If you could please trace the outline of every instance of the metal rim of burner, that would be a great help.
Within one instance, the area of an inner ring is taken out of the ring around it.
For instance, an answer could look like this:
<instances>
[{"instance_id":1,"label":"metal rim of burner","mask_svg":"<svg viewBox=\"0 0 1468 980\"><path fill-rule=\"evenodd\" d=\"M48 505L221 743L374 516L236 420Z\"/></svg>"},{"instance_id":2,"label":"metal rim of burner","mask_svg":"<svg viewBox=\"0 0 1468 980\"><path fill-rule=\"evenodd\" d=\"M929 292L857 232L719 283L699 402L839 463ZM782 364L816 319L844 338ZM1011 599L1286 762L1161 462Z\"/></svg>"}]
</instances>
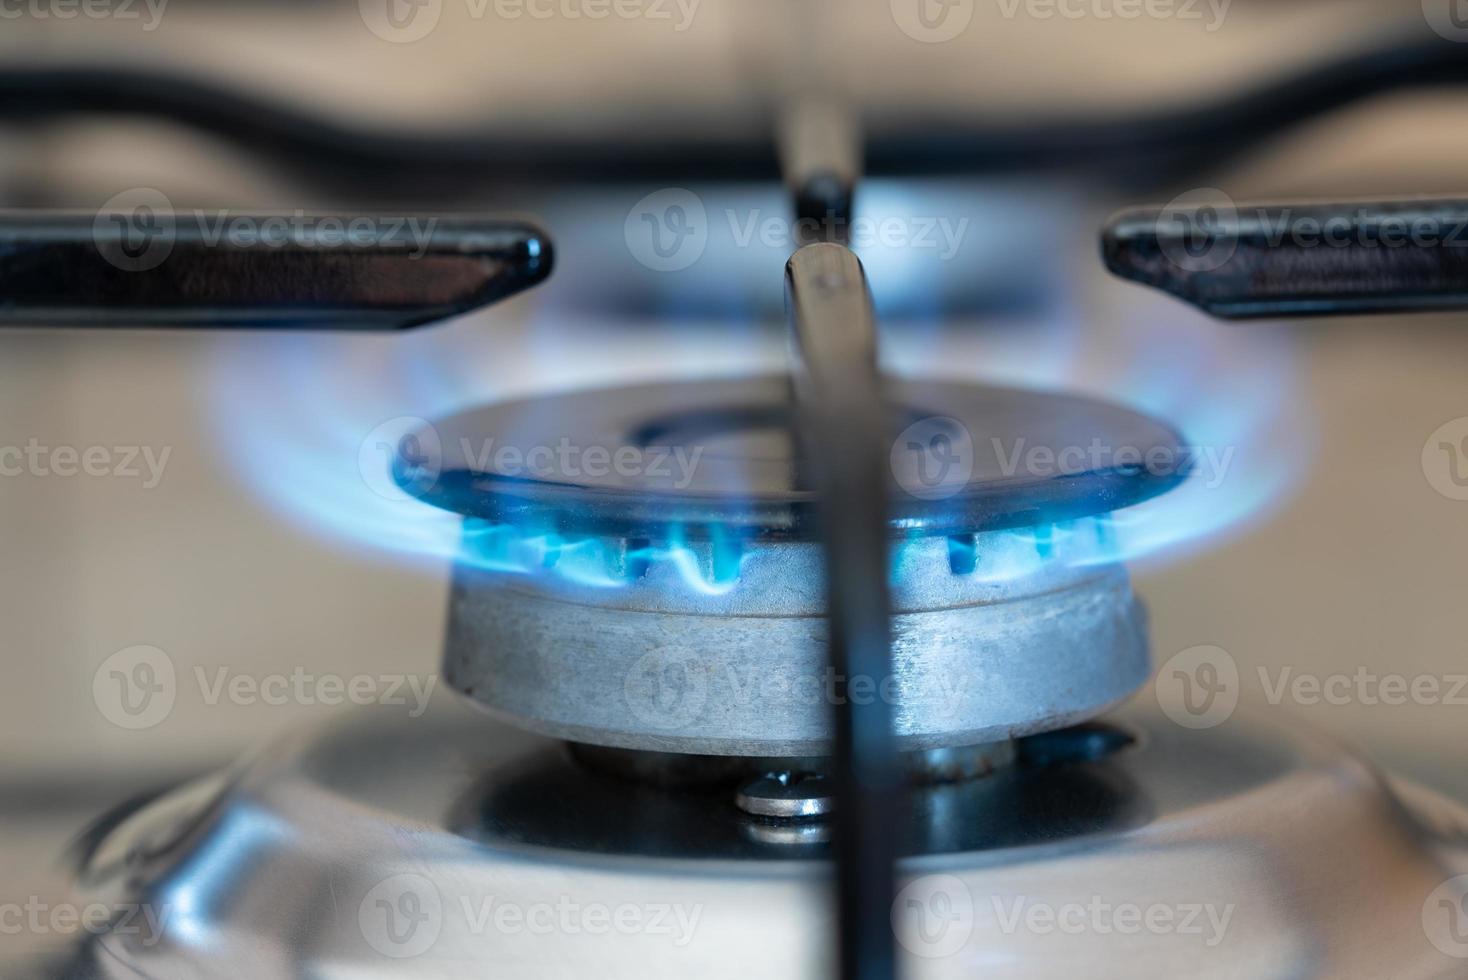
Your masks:
<instances>
[{"instance_id":1,"label":"metal rim of burner","mask_svg":"<svg viewBox=\"0 0 1468 980\"><path fill-rule=\"evenodd\" d=\"M433 425L442 466L426 471L405 451L398 468L400 482L427 501L465 515L465 549L455 569L444 663L446 681L477 704L526 729L577 743L644 752L756 758L825 756L831 752L833 678L828 656L823 559L802 463L783 434L789 380L757 377L578 392L472 410ZM894 460L893 666L889 678L848 679L850 695L889 699L898 749L914 752L993 743L1080 723L1119 703L1145 681L1149 668L1145 615L1109 542L1109 512L1157 496L1186 477L1182 466L1161 472L1110 459L1062 474L1006 473L997 446L1105 446L1113 456L1181 459L1180 439L1170 428L1127 408L1068 395L952 383L887 383L895 431L931 418L957 424L970 438L971 466L937 491L910 482L898 452ZM470 456L479 445L645 448L671 440L708 462L679 488L658 477L614 473L592 479L558 471L510 472Z\"/></svg>"}]
</instances>

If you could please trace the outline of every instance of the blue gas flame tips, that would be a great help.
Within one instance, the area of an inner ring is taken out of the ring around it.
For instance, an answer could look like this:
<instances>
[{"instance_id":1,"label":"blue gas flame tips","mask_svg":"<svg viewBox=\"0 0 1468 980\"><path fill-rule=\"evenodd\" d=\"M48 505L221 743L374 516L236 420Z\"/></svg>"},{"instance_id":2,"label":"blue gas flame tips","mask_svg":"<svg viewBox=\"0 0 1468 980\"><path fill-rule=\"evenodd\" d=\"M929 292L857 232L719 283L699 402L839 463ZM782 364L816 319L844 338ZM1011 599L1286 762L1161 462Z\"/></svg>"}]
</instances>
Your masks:
<instances>
[{"instance_id":1,"label":"blue gas flame tips","mask_svg":"<svg viewBox=\"0 0 1468 980\"><path fill-rule=\"evenodd\" d=\"M711 532L707 540L687 542L682 528L670 528L666 540L655 543L645 538L608 538L587 536L573 541L554 532L537 532L476 518L465 519L460 560L483 571L601 589L621 588L647 579L660 569L671 569L677 581L694 593L713 596L725 594L738 586L746 554L742 540L726 531Z\"/></svg>"},{"instance_id":2,"label":"blue gas flame tips","mask_svg":"<svg viewBox=\"0 0 1468 980\"><path fill-rule=\"evenodd\" d=\"M976 572L978 561L978 536L974 534L950 535L947 540L948 546L948 556L950 571L956 575L968 575Z\"/></svg>"}]
</instances>

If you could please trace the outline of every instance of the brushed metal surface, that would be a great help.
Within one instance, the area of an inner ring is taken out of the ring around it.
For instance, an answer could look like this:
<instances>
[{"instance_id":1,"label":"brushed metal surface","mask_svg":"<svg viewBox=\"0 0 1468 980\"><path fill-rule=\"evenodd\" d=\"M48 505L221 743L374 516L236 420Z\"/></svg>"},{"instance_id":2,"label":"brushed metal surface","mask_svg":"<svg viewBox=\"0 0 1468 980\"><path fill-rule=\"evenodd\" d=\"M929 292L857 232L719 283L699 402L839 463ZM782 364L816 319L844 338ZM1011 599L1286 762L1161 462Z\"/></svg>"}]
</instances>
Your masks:
<instances>
[{"instance_id":1,"label":"brushed metal surface","mask_svg":"<svg viewBox=\"0 0 1468 980\"><path fill-rule=\"evenodd\" d=\"M653 575L615 590L581 590L459 565L454 574L444 665L445 681L484 708L538 733L596 745L706 755L795 756L829 754L834 696L820 596L819 551L815 545L761 545L747 559L738 586L721 595L700 595ZM1055 569L1023 583L987 583L949 573L943 538L914 544L913 575L894 591L892 676L866 679L851 695L889 698L900 749L909 751L993 742L1065 726L1100 714L1129 695L1146 679L1149 668L1145 615L1122 568Z\"/></svg>"}]
</instances>

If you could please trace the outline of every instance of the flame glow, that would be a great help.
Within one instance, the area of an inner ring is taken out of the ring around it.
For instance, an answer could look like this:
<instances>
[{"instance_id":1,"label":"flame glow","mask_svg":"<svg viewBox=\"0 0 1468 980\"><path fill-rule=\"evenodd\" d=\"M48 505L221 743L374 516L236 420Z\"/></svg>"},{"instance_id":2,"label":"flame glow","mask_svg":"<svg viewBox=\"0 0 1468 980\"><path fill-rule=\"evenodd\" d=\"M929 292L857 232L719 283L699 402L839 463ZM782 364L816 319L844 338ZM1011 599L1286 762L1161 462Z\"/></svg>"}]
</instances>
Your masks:
<instances>
[{"instance_id":1,"label":"flame glow","mask_svg":"<svg viewBox=\"0 0 1468 980\"><path fill-rule=\"evenodd\" d=\"M572 388L671 377L767 373L784 367L784 331L777 314L785 250L713 241L697 266L676 275L650 274L631 261L621 235L625 205L571 200L545 214L561 255L553 281L536 293L448 325L396 336L272 335L221 338L206 390L223 453L262 499L304 529L397 561L420 561L436 570L452 559L511 574L549 574L583 586L617 588L639 566L668 562L695 591L718 596L737 581L738 552L713 560L676 537L617 552L597 541L568 539L545 530L469 523L402 493L391 480L389 455L411 420L432 420L489 402ZM1204 463L1180 488L1136 508L1058 526L989 534L949 544L953 568L994 580L1024 577L1053 560L1078 564L1171 559L1248 525L1283 497L1307 463L1308 428L1290 399L1295 386L1289 339L1278 327L1217 324L1175 302L1104 278L1090 252L1046 268L1015 293L1018 312L944 313L943 277L971 284L972 271L1006 263L1002 278L1015 278L1030 247L1053 250L1046 235L1072 218L1071 206L941 187L923 192L878 182L864 187L863 206L879 214L966 214L970 219L962 250L945 261L912 249L872 248L862 253L883 319L884 358L893 373L1080 392L1129 405L1172 423ZM705 192L711 214L728 204L779 213L779 191ZM620 279L639 282L610 305L646 300L641 319L598 308L599 285ZM726 289L711 290L734 267L742 281L769 283L751 293L742 323ZM1026 213L1037 242L1016 244L1014 225ZM906 556L897 549L893 573L901 577Z\"/></svg>"}]
</instances>

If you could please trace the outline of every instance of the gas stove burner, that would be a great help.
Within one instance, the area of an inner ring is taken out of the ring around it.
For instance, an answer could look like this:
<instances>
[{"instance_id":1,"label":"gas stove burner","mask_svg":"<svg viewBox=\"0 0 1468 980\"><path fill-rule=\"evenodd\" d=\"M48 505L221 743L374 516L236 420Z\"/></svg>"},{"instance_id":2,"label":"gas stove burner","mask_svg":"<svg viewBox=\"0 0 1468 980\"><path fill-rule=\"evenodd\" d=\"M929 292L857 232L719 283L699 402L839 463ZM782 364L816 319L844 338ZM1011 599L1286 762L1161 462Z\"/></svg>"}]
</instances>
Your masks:
<instances>
[{"instance_id":1,"label":"gas stove burner","mask_svg":"<svg viewBox=\"0 0 1468 980\"><path fill-rule=\"evenodd\" d=\"M829 665L823 556L816 535L816 497L790 431L788 378L763 377L582 392L473 410L437 424L404 444L398 476L425 499L466 515L463 556L455 571L445 663L446 680L479 704L534 731L579 743L704 756L809 757L831 752L831 703L840 680ZM890 699L898 748L910 752L994 743L1091 719L1131 694L1148 673L1145 617L1110 547L1110 511L1159 495L1186 475L1179 437L1164 425L1125 408L1075 396L952 383L888 382L893 436L893 667L890 677L850 678L854 693ZM943 478L923 481L919 468L935 434L955 464ZM1009 465L1017 458L1063 461L1076 456L1085 462L1058 474ZM620 452L627 463L662 459L670 465L654 473L614 467ZM442 447L443 473L421 465L428 446ZM588 476L589 448L599 449L603 468Z\"/></svg>"},{"instance_id":2,"label":"gas stove burner","mask_svg":"<svg viewBox=\"0 0 1468 980\"><path fill-rule=\"evenodd\" d=\"M719 533L743 538L815 540L817 497L804 458L794 449L788 376L672 382L579 392L477 408L443 421L406 444L398 472L404 485L439 507L491 522L580 533L657 537L670 532L697 538ZM893 451L892 528L922 534L965 534L1067 521L1120 509L1161 494L1187 476L1187 456L1176 433L1162 423L1118 405L1066 394L947 382L888 380ZM426 445L440 447L441 465L424 470L422 454Z\"/></svg>"},{"instance_id":3,"label":"gas stove burner","mask_svg":"<svg viewBox=\"0 0 1468 980\"><path fill-rule=\"evenodd\" d=\"M698 291L749 318L776 284L755 282L764 247L710 255L694 278L630 276L634 225L651 220L653 251L709 225L650 202L780 176L798 233L783 275L792 376L668 383L499 404L426 427L400 445L398 483L464 520L442 673L486 718L452 698L407 714L384 702L310 738L291 738L233 768L103 816L73 847L59 910L120 912L103 928L38 930L33 968L0 973L86 980L119 977L839 976L843 980L957 977L1462 977L1468 812L1384 777L1336 745L1237 711L1214 663L1167 675L1196 689L1094 718L1135 691L1148 674L1147 623L1124 570L1111 514L1164 493L1187 476L1189 457L1170 428L1125 408L1065 395L884 379L873 289L853 248L883 256L878 280L935 321L991 311L1020 294L1069 295L1069 285L955 291L952 280L1003 281L1031 215L977 211L994 240L945 265L912 248L859 241L854 220L954 213L951 198L920 206L922 187L869 188L862 172L967 178L1056 167L1183 186L1281 128L1381 91L1468 79L1460 29L1428 13L1438 39L1358 52L1198 106L990 127L945 121L920 103L889 113L845 83L829 4L782 23L758 60L791 61L749 125L617 127L615 141L571 126L549 142L506 131L410 137L303 116L237 93L117 72L9 73L0 104L29 118L99 110L159 114L214 132L357 186L364 199L464 204L480 183L518 207L544 202L571 226L569 314L594 295L606 329L626 316L604 280L622 277L660 320ZM239 215L218 240L157 192L134 189L95 215L0 214L0 325L397 330L469 311L536 285L551 271L551 239L527 224L472 215ZM1103 240L1110 269L1225 318L1468 308L1468 200L1254 207L1185 197L1116 218ZM558 349L555 308L529 325ZM310 482L304 495L330 509L350 502ZM1060 228L1046 255L1068 255L1071 232ZM663 186L627 211L627 190ZM599 185L620 183L609 211Z\"/></svg>"}]
</instances>

